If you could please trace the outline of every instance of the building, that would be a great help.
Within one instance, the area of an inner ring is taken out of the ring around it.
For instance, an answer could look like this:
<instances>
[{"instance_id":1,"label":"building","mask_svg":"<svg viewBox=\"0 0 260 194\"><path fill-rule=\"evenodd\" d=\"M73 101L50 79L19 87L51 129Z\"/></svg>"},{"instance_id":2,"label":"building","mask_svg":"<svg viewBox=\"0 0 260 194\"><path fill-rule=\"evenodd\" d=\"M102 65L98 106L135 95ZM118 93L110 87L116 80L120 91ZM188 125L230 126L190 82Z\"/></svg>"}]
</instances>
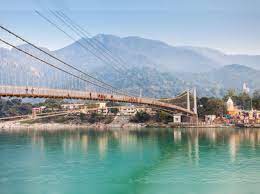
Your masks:
<instances>
[{"instance_id":1,"label":"building","mask_svg":"<svg viewBox=\"0 0 260 194\"><path fill-rule=\"evenodd\" d=\"M32 116L35 117L36 117L37 114L41 114L46 108L46 106L42 106L40 107L36 107L32 108Z\"/></svg>"},{"instance_id":2,"label":"building","mask_svg":"<svg viewBox=\"0 0 260 194\"><path fill-rule=\"evenodd\" d=\"M106 109L107 108L106 103L107 102L100 102L102 103L98 103L99 110L100 109Z\"/></svg>"},{"instance_id":3,"label":"building","mask_svg":"<svg viewBox=\"0 0 260 194\"><path fill-rule=\"evenodd\" d=\"M72 103L74 104L62 104L61 107L63 110L72 110L81 109L85 107L85 105L83 104L78 104Z\"/></svg>"},{"instance_id":4,"label":"building","mask_svg":"<svg viewBox=\"0 0 260 194\"><path fill-rule=\"evenodd\" d=\"M181 123L181 115L173 115L173 123Z\"/></svg>"},{"instance_id":5,"label":"building","mask_svg":"<svg viewBox=\"0 0 260 194\"><path fill-rule=\"evenodd\" d=\"M135 115L137 111L135 107L133 106L123 106L119 107L119 113L118 114L120 115L131 116Z\"/></svg>"},{"instance_id":6,"label":"building","mask_svg":"<svg viewBox=\"0 0 260 194\"><path fill-rule=\"evenodd\" d=\"M238 114L239 110L238 109L234 104L233 99L232 101L231 97L229 97L226 103L227 109L227 114L231 115L235 115Z\"/></svg>"},{"instance_id":7,"label":"building","mask_svg":"<svg viewBox=\"0 0 260 194\"><path fill-rule=\"evenodd\" d=\"M250 89L244 81L243 86L242 90L243 88L243 93L249 94L250 90Z\"/></svg>"},{"instance_id":8,"label":"building","mask_svg":"<svg viewBox=\"0 0 260 194\"><path fill-rule=\"evenodd\" d=\"M227 103L226 101L227 106L227 110L230 111L234 111L234 104L232 99L230 98L232 97L229 97Z\"/></svg>"},{"instance_id":9,"label":"building","mask_svg":"<svg viewBox=\"0 0 260 194\"><path fill-rule=\"evenodd\" d=\"M228 118L228 120L230 123L247 124L260 124L260 111L256 110L252 110L246 111L247 110L242 110L235 106L231 98L229 97L228 101L226 102L227 108L227 114L228 114L226 118ZM243 91L245 92L249 92L249 87L248 89L245 83L244 83L243 87Z\"/></svg>"},{"instance_id":10,"label":"building","mask_svg":"<svg viewBox=\"0 0 260 194\"><path fill-rule=\"evenodd\" d=\"M207 124L211 124L214 123L215 118L216 120L216 115L205 115L205 121Z\"/></svg>"},{"instance_id":11,"label":"building","mask_svg":"<svg viewBox=\"0 0 260 194\"><path fill-rule=\"evenodd\" d=\"M43 112L46 108L46 106L39 106L41 107L36 107L32 108L32 113L39 114Z\"/></svg>"},{"instance_id":12,"label":"building","mask_svg":"<svg viewBox=\"0 0 260 194\"><path fill-rule=\"evenodd\" d=\"M141 112L142 111L147 113L151 115L155 114L156 112L152 110L152 108L143 107L129 106L121 106L117 108L119 109L118 115L119 113L119 115L134 116L137 112Z\"/></svg>"}]
</instances>

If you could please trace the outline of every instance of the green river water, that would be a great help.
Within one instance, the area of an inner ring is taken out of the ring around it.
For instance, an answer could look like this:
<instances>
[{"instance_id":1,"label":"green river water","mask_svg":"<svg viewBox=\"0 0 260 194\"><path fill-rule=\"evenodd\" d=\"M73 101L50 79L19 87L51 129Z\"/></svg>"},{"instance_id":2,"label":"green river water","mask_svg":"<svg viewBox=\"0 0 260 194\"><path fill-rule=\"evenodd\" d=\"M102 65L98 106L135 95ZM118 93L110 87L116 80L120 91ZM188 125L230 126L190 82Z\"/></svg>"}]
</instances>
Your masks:
<instances>
[{"instance_id":1,"label":"green river water","mask_svg":"<svg viewBox=\"0 0 260 194\"><path fill-rule=\"evenodd\" d=\"M10 132L0 132L0 194L175 194L260 194L260 129L144 129L135 131L125 130L98 131L94 130L34 131Z\"/></svg>"}]
</instances>

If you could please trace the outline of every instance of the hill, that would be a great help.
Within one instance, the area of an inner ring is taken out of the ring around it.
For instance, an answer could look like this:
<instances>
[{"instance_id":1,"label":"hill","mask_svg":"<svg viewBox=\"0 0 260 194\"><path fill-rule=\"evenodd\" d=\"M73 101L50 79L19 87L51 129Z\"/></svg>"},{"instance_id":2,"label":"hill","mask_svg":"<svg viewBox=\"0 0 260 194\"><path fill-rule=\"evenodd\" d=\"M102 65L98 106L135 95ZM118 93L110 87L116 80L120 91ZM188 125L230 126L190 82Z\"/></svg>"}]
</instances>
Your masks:
<instances>
[{"instance_id":1,"label":"hill","mask_svg":"<svg viewBox=\"0 0 260 194\"><path fill-rule=\"evenodd\" d=\"M125 67L125 71L120 75L111 68L111 60L108 65L93 55L101 56L106 54L101 51L93 51L93 48L86 43L90 39L81 39L63 48L53 51L43 48L46 51L60 58L93 75L118 87L136 91L142 89L144 95L155 97L170 97L187 88L197 86L200 95L213 96L222 96L226 90L230 88L241 89L243 82L247 82L252 89L257 89L260 85L260 78L259 74L260 68L260 56L238 55L228 55L214 49L188 46L182 47L172 46L160 41L146 39L138 37L129 37L121 38L116 36L100 34L92 38L100 41L108 49L112 52L114 56L118 56L124 61ZM7 83L18 78L22 85L27 82L33 82L48 78L50 86L54 86L58 83L62 83L65 88L71 81L58 74L58 80L53 80L54 74L51 68L48 68L43 64L13 49L9 50L0 47L0 61L1 75ZM32 48L28 45L20 45L19 47L49 61L54 62L53 60ZM83 49L79 44L84 44L92 53ZM228 65L230 64L244 64L242 65Z\"/></svg>"}]
</instances>

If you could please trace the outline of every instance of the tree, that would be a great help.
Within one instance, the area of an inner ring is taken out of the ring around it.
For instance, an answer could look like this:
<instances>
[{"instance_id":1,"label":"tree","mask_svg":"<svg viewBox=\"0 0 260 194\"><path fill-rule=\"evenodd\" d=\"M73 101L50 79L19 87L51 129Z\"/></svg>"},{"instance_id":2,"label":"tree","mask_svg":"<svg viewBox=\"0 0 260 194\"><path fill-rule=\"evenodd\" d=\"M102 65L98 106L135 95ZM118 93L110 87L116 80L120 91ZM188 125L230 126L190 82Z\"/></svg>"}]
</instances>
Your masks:
<instances>
[{"instance_id":1,"label":"tree","mask_svg":"<svg viewBox=\"0 0 260 194\"><path fill-rule=\"evenodd\" d=\"M225 96L224 94L223 100L226 102L227 101L229 97L233 99L231 100L235 100L237 97L238 96L235 90L233 89L229 89L226 94Z\"/></svg>"},{"instance_id":2,"label":"tree","mask_svg":"<svg viewBox=\"0 0 260 194\"><path fill-rule=\"evenodd\" d=\"M120 103L116 102L114 102L110 101L106 103L107 108L108 107L111 107L120 106Z\"/></svg>"},{"instance_id":3,"label":"tree","mask_svg":"<svg viewBox=\"0 0 260 194\"><path fill-rule=\"evenodd\" d=\"M161 111L157 112L155 116L155 120L158 122L162 122L166 123L174 121L173 120L173 116L168 113L164 111Z\"/></svg>"},{"instance_id":4,"label":"tree","mask_svg":"<svg viewBox=\"0 0 260 194\"><path fill-rule=\"evenodd\" d=\"M211 115L224 116L222 115L226 114L226 107L225 103L222 99L212 98L203 97L199 99L198 104L198 113L199 117L203 118L206 115Z\"/></svg>"},{"instance_id":5,"label":"tree","mask_svg":"<svg viewBox=\"0 0 260 194\"><path fill-rule=\"evenodd\" d=\"M239 94L236 93L235 90L228 90L227 94L223 97L224 102L226 102L227 101L229 97L233 100L234 104L242 109L249 110L251 109L251 99L249 95L249 94L243 92Z\"/></svg>"},{"instance_id":6,"label":"tree","mask_svg":"<svg viewBox=\"0 0 260 194\"><path fill-rule=\"evenodd\" d=\"M79 116L81 121L84 121L86 119L86 115L84 113L80 113L80 115Z\"/></svg>"},{"instance_id":7,"label":"tree","mask_svg":"<svg viewBox=\"0 0 260 194\"><path fill-rule=\"evenodd\" d=\"M115 116L119 111L119 109L117 108L110 108L110 112L114 114Z\"/></svg>"},{"instance_id":8,"label":"tree","mask_svg":"<svg viewBox=\"0 0 260 194\"><path fill-rule=\"evenodd\" d=\"M255 92L254 90L252 101L253 108L257 110L260 110L260 90L256 90Z\"/></svg>"},{"instance_id":9,"label":"tree","mask_svg":"<svg viewBox=\"0 0 260 194\"><path fill-rule=\"evenodd\" d=\"M87 119L89 123L93 123L92 124L100 121L101 119L99 114L94 112L95 113L91 113L90 117Z\"/></svg>"},{"instance_id":10,"label":"tree","mask_svg":"<svg viewBox=\"0 0 260 194\"><path fill-rule=\"evenodd\" d=\"M246 93L242 93L238 96L239 102L236 103L240 106L241 106L242 109L246 110L250 110L251 108L251 100L250 96Z\"/></svg>"},{"instance_id":11,"label":"tree","mask_svg":"<svg viewBox=\"0 0 260 194\"><path fill-rule=\"evenodd\" d=\"M30 114L32 109L32 105L29 103L22 103L22 101L21 99L17 99L5 100L1 99L0 102L0 117L15 116L21 115Z\"/></svg>"},{"instance_id":12,"label":"tree","mask_svg":"<svg viewBox=\"0 0 260 194\"><path fill-rule=\"evenodd\" d=\"M132 119L131 117L131 121L134 122L138 123L142 123L146 122L150 120L150 116L147 112L141 111L140 112L138 111Z\"/></svg>"},{"instance_id":13,"label":"tree","mask_svg":"<svg viewBox=\"0 0 260 194\"><path fill-rule=\"evenodd\" d=\"M260 99L260 90L255 90L253 93L253 98Z\"/></svg>"},{"instance_id":14,"label":"tree","mask_svg":"<svg viewBox=\"0 0 260 194\"><path fill-rule=\"evenodd\" d=\"M55 109L61 109L61 106L63 102L64 104L63 100L51 99L46 99L44 103L41 103L37 105L38 107L38 105L42 106L46 106L46 108Z\"/></svg>"}]
</instances>

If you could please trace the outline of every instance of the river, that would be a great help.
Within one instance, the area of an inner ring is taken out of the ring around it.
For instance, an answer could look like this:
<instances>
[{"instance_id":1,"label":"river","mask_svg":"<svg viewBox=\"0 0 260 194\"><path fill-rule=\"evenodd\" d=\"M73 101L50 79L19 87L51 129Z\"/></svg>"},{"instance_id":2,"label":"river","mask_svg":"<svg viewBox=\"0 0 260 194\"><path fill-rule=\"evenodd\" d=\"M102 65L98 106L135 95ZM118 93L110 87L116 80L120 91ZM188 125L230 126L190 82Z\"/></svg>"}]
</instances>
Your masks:
<instances>
[{"instance_id":1,"label":"river","mask_svg":"<svg viewBox=\"0 0 260 194\"><path fill-rule=\"evenodd\" d=\"M15 132L0 132L0 194L7 194L116 194L238 194L260 194L260 129L164 129L112 130L108 131L86 130L76 130L39 131L35 130Z\"/></svg>"}]
</instances>

